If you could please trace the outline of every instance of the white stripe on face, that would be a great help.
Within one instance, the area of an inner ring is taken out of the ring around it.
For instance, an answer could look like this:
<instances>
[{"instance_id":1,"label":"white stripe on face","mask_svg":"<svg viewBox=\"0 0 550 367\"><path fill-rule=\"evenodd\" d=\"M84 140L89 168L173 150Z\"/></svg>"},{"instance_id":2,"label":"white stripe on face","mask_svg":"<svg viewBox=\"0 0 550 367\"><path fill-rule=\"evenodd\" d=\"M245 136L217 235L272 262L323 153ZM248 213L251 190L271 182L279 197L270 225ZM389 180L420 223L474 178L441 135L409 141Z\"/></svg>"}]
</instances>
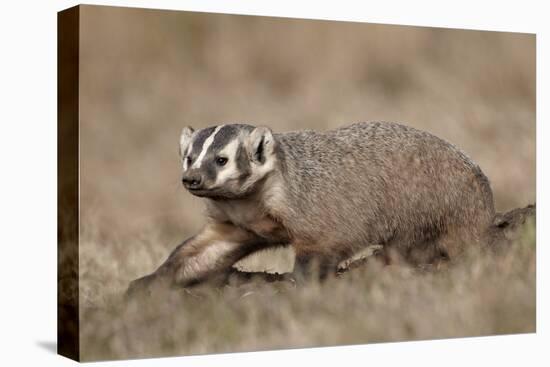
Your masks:
<instances>
[{"instance_id":1,"label":"white stripe on face","mask_svg":"<svg viewBox=\"0 0 550 367\"><path fill-rule=\"evenodd\" d=\"M213 185L216 186L223 185L224 182L231 178L238 176L237 158L237 151L239 147L240 143L239 138L234 138L231 142L226 145L219 153L220 156L229 158L227 164L218 172L215 184Z\"/></svg>"},{"instance_id":2,"label":"white stripe on face","mask_svg":"<svg viewBox=\"0 0 550 367\"><path fill-rule=\"evenodd\" d=\"M189 154L190 146L192 145L189 145L189 146L186 150L183 155L183 171L185 172L188 168L188 164L187 155Z\"/></svg>"},{"instance_id":3,"label":"white stripe on face","mask_svg":"<svg viewBox=\"0 0 550 367\"><path fill-rule=\"evenodd\" d=\"M219 125L221 126L216 127L214 131L212 133L204 142L200 153L198 157L192 165L192 168L200 168L203 159L210 146L213 142L216 135L224 125Z\"/></svg>"}]
</instances>

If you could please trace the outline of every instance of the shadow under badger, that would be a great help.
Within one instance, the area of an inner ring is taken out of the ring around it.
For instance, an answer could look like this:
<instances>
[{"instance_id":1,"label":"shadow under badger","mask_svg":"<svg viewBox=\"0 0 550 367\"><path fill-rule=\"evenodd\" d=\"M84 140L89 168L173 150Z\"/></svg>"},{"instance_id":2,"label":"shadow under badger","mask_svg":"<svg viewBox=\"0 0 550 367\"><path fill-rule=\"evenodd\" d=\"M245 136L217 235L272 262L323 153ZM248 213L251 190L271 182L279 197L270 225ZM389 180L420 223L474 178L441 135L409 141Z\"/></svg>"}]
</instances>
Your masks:
<instances>
[{"instance_id":1,"label":"shadow under badger","mask_svg":"<svg viewBox=\"0 0 550 367\"><path fill-rule=\"evenodd\" d=\"M275 134L269 128L238 124L227 124L195 131L187 126L179 139L183 170L182 183L191 194L204 198L208 220L203 230L177 247L155 272L131 283L130 292L157 283L173 286L187 286L224 273L237 261L255 251L277 245L292 245L296 254L296 269L306 273L312 260L318 264L322 275L335 271L339 263L371 245L380 247L387 258L394 254L414 264L427 264L455 258L468 246L489 246L499 240L503 215L496 215L489 181L478 166L458 148L431 134L395 123L374 122L356 124L326 132L304 131Z\"/></svg>"}]
</instances>

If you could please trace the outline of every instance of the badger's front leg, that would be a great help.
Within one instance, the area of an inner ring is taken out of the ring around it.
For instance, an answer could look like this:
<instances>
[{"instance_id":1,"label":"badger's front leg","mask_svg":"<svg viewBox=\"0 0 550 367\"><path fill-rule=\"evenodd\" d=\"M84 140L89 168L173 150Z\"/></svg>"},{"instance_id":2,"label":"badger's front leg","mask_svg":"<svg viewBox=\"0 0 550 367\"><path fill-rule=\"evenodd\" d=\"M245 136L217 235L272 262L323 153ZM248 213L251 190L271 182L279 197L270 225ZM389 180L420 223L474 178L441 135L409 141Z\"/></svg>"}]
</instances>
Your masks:
<instances>
[{"instance_id":1,"label":"badger's front leg","mask_svg":"<svg viewBox=\"0 0 550 367\"><path fill-rule=\"evenodd\" d=\"M266 240L249 231L228 223L211 222L207 224L201 232L185 241L172 252L167 259L154 273L133 281L128 289L127 294L132 294L145 290L150 291L151 287L162 286L172 287L177 286L183 287L196 284L209 279L213 276L223 274L236 262L245 256L268 245Z\"/></svg>"}]
</instances>

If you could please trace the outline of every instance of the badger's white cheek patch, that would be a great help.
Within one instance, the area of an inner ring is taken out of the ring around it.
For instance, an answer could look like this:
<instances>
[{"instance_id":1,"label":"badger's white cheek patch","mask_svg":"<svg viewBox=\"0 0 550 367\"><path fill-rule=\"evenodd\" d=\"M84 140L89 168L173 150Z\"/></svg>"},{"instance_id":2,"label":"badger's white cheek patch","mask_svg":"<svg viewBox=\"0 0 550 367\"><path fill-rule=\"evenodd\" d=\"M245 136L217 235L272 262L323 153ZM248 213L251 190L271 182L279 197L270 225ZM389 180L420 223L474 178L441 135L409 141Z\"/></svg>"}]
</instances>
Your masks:
<instances>
[{"instance_id":1,"label":"badger's white cheek patch","mask_svg":"<svg viewBox=\"0 0 550 367\"><path fill-rule=\"evenodd\" d=\"M219 172L218 173L215 184L216 186L223 185L226 181L230 179L238 176L238 172L237 167L235 162L234 161L231 163L229 163Z\"/></svg>"},{"instance_id":2,"label":"badger's white cheek patch","mask_svg":"<svg viewBox=\"0 0 550 367\"><path fill-rule=\"evenodd\" d=\"M240 144L239 140L234 140L228 144L220 151L219 155L228 158L227 164L219 169L218 172L214 186L219 186L223 185L226 181L239 175L237 163L237 152Z\"/></svg>"}]
</instances>

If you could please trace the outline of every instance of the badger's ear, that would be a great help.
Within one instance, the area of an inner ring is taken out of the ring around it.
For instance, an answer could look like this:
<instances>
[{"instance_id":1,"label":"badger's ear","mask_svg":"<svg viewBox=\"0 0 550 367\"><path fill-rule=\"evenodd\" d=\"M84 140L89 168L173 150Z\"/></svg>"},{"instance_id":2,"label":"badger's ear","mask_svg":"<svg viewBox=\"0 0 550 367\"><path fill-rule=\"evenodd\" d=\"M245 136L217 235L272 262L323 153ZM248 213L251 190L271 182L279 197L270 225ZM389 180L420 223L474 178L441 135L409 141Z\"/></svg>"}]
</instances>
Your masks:
<instances>
[{"instance_id":1,"label":"badger's ear","mask_svg":"<svg viewBox=\"0 0 550 367\"><path fill-rule=\"evenodd\" d=\"M183 156L183 155L186 151L191 141L191 138L195 130L191 127L184 127L182 130L180 137L180 156L184 157Z\"/></svg>"},{"instance_id":2,"label":"badger's ear","mask_svg":"<svg viewBox=\"0 0 550 367\"><path fill-rule=\"evenodd\" d=\"M246 140L246 147L249 157L251 161L259 164L263 164L267 159L274 155L275 149L275 141L272 132L269 128L265 127L256 127L249 135Z\"/></svg>"}]
</instances>

